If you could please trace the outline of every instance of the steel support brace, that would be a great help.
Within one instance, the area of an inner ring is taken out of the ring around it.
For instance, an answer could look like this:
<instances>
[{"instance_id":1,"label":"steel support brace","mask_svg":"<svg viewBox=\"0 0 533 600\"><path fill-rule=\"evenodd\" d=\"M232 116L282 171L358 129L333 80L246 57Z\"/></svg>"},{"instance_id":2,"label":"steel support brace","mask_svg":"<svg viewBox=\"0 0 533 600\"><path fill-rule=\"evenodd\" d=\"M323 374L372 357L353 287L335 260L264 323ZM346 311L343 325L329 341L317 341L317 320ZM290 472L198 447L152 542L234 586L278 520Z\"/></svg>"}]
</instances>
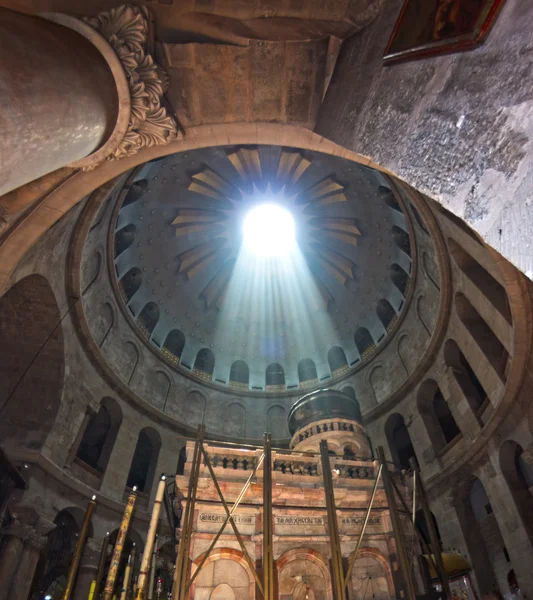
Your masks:
<instances>
[{"instance_id":1,"label":"steel support brace","mask_svg":"<svg viewBox=\"0 0 533 600\"><path fill-rule=\"evenodd\" d=\"M272 467L271 444L271 435L265 432L264 439L264 454L263 477L263 591L264 600L274 600L274 571L273 548L272 502Z\"/></svg>"},{"instance_id":2,"label":"steel support brace","mask_svg":"<svg viewBox=\"0 0 533 600\"><path fill-rule=\"evenodd\" d=\"M396 501L392 478L385 460L384 452L382 446L378 446L377 449L378 460L383 467L382 472L382 476L388 504L396 547L397 557L403 580L404 588L407 600L415 600L416 595L411 571L410 567L400 518Z\"/></svg>"},{"instance_id":3,"label":"steel support brace","mask_svg":"<svg viewBox=\"0 0 533 600\"><path fill-rule=\"evenodd\" d=\"M330 543L332 568L333 574L332 580L333 586L333 600L346 600L346 596L339 535L332 477L327 444L326 440L321 440L320 445L321 463L322 469L326 503L329 535Z\"/></svg>"},{"instance_id":4,"label":"steel support brace","mask_svg":"<svg viewBox=\"0 0 533 600\"><path fill-rule=\"evenodd\" d=\"M194 511L196 499L198 479L201 465L201 453L200 449L202 444L205 432L205 425L199 425L191 466L191 471L186 506L182 524L181 538L179 544L172 594L172 600L186 600L187 577L189 568L189 556L191 539L194 521Z\"/></svg>"}]
</instances>

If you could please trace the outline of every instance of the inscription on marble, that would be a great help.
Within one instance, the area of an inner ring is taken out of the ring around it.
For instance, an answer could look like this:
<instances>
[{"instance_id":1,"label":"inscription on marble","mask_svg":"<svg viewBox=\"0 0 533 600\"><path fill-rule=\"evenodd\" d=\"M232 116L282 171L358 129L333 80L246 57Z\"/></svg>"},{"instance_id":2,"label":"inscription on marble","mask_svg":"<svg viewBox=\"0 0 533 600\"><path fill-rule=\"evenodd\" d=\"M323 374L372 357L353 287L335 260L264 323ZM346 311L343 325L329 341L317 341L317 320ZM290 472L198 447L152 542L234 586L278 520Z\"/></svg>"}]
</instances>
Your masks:
<instances>
[{"instance_id":1,"label":"inscription on marble","mask_svg":"<svg viewBox=\"0 0 533 600\"><path fill-rule=\"evenodd\" d=\"M199 522L219 523L223 523L226 518L226 514L219 514L201 513L199 516ZM233 515L233 520L235 523L250 524L254 524L256 518L252 515Z\"/></svg>"},{"instance_id":2,"label":"inscription on marble","mask_svg":"<svg viewBox=\"0 0 533 600\"><path fill-rule=\"evenodd\" d=\"M324 517L316 516L318 517L296 516L275 516L275 524L278 525L324 525L325 522Z\"/></svg>"},{"instance_id":3,"label":"inscription on marble","mask_svg":"<svg viewBox=\"0 0 533 600\"><path fill-rule=\"evenodd\" d=\"M364 517L341 517L341 524L347 526L362 525L364 522ZM370 516L368 521L368 525L379 524L381 523L381 518L378 516Z\"/></svg>"}]
</instances>

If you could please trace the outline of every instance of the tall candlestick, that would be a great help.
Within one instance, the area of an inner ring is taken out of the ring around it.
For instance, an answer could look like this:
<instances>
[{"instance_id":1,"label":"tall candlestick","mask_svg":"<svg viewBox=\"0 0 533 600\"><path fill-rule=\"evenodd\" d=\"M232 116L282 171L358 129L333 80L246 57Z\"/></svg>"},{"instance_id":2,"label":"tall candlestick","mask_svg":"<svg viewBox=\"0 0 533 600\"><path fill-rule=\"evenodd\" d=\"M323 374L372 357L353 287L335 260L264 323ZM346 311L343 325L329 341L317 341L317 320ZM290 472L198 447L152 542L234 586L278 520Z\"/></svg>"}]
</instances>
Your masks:
<instances>
[{"instance_id":1,"label":"tall candlestick","mask_svg":"<svg viewBox=\"0 0 533 600\"><path fill-rule=\"evenodd\" d=\"M136 596L136 600L143 600L146 596L146 590L151 560L160 513L161 505L166 486L165 476L163 475L159 483L155 499L149 528L146 543L143 554L141 564L138 581L138 587Z\"/></svg>"},{"instance_id":2,"label":"tall candlestick","mask_svg":"<svg viewBox=\"0 0 533 600\"><path fill-rule=\"evenodd\" d=\"M130 585L131 575L132 574L136 551L135 544L133 544L132 550L128 558L128 562L126 566L124 578L123 587L121 595L120 600L127 600Z\"/></svg>"},{"instance_id":3,"label":"tall candlestick","mask_svg":"<svg viewBox=\"0 0 533 600\"><path fill-rule=\"evenodd\" d=\"M100 590L104 572L106 559L107 555L107 550L109 539L109 531L104 538L100 555L98 568L93 595L93 600L99 600Z\"/></svg>"},{"instance_id":4,"label":"tall candlestick","mask_svg":"<svg viewBox=\"0 0 533 600\"><path fill-rule=\"evenodd\" d=\"M66 587L63 596L63 600L70 600L73 590L82 553L89 527L92 514L96 504L96 496L93 496L87 506L81 531L78 538L74 555L69 569Z\"/></svg>"},{"instance_id":5,"label":"tall candlestick","mask_svg":"<svg viewBox=\"0 0 533 600\"><path fill-rule=\"evenodd\" d=\"M129 495L113 552L111 563L107 577L106 584L104 590L104 600L111 600L115 586L116 578L124 545L132 516L137 494L136 493L136 487L134 487L131 494Z\"/></svg>"}]
</instances>

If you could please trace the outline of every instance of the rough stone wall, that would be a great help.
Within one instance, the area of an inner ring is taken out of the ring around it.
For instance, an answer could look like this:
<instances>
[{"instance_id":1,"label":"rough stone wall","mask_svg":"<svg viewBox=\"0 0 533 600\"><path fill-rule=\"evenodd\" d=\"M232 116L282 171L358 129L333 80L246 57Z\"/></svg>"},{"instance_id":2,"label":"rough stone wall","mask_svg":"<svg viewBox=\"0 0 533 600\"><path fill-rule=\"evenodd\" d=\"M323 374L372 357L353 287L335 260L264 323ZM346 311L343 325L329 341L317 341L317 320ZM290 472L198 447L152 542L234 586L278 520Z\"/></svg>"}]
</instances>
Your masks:
<instances>
[{"instance_id":1,"label":"rough stone wall","mask_svg":"<svg viewBox=\"0 0 533 600\"><path fill-rule=\"evenodd\" d=\"M530 166L532 162L533 102L531 94L533 66L533 48L530 35L533 24L533 4L519 0L507 0L484 46L473 51L383 67L382 56L403 0L390 0L378 19L344 43L320 115L316 131L341 145L366 155L442 203L467 221L492 246L530 277L533 273L533 257L529 249L533 226L533 212L530 207L533 184Z\"/></svg>"}]
</instances>

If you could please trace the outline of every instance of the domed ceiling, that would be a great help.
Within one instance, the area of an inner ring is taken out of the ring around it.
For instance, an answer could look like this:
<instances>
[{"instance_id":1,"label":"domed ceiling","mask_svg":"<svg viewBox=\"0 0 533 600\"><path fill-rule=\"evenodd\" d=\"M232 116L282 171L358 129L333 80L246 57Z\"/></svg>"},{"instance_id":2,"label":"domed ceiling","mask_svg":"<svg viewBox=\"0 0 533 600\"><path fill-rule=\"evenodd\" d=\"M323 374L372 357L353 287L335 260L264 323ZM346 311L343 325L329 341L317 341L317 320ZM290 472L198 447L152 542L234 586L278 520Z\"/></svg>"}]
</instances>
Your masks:
<instances>
[{"instance_id":1,"label":"domed ceiling","mask_svg":"<svg viewBox=\"0 0 533 600\"><path fill-rule=\"evenodd\" d=\"M239 390L276 393L317 387L346 375L370 357L393 330L404 307L411 269L411 245L405 213L383 176L377 171L335 156L274 146L204 148L169 156L137 168L119 194L111 233L117 288L131 322L148 344L179 371L217 386ZM278 204L290 212L295 222L296 248L289 256L274 258L251 256L242 244L244 218L253 207L266 202Z\"/></svg>"}]
</instances>

